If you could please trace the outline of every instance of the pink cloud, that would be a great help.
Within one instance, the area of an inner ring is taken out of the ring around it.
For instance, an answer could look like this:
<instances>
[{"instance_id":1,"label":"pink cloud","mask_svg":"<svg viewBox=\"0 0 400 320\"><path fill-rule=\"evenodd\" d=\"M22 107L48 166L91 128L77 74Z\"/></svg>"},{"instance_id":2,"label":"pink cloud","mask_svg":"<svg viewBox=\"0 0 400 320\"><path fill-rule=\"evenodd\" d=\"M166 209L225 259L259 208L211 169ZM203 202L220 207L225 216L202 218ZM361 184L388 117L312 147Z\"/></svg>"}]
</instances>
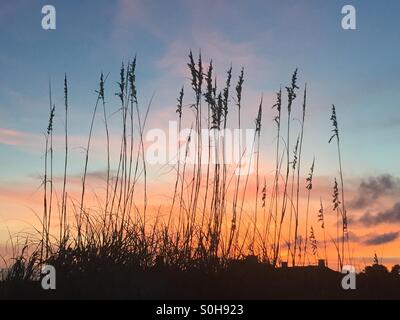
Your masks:
<instances>
[{"instance_id":1,"label":"pink cloud","mask_svg":"<svg viewBox=\"0 0 400 320\"><path fill-rule=\"evenodd\" d=\"M41 137L40 135L17 131L10 129L0 128L0 144L2 144L20 147L24 147L31 146L39 141L40 141Z\"/></svg>"},{"instance_id":2,"label":"pink cloud","mask_svg":"<svg viewBox=\"0 0 400 320\"><path fill-rule=\"evenodd\" d=\"M111 35L112 40L114 44L112 47L120 55L128 50L130 52L132 44L126 42L127 37L130 37L135 34L132 30L136 30L136 34L141 33L144 31L149 33L160 40L167 41L166 33L153 22L156 21L149 7L149 3L147 1L139 0L119 0L116 7L116 11L114 17L114 29Z\"/></svg>"},{"instance_id":3,"label":"pink cloud","mask_svg":"<svg viewBox=\"0 0 400 320\"><path fill-rule=\"evenodd\" d=\"M44 150L45 146L45 138L44 134L33 133L29 132L13 130L13 129L0 128L0 144L12 146L28 151L34 152L39 150L40 151ZM69 144L71 150L86 148L87 144L87 136L70 134L68 138ZM91 144L91 150L98 150L106 148L106 139L96 134L92 137ZM118 153L120 142L120 137L116 134L111 136L110 137L110 145L112 148L111 152ZM54 150L62 149L64 145L64 135L53 135Z\"/></svg>"},{"instance_id":4,"label":"pink cloud","mask_svg":"<svg viewBox=\"0 0 400 320\"><path fill-rule=\"evenodd\" d=\"M198 50L202 50L203 60L206 64L212 59L219 72L222 72L229 67L231 63L237 68L243 67L252 69L263 62L256 54L254 44L250 42L239 42L231 41L221 33L215 31L211 32L202 28L193 27L192 33L190 41L186 41L186 39L180 38L173 40L168 46L164 55L159 60L157 64L160 68L169 71L169 75L188 76L187 65L187 55L191 47L196 57Z\"/></svg>"}]
</instances>

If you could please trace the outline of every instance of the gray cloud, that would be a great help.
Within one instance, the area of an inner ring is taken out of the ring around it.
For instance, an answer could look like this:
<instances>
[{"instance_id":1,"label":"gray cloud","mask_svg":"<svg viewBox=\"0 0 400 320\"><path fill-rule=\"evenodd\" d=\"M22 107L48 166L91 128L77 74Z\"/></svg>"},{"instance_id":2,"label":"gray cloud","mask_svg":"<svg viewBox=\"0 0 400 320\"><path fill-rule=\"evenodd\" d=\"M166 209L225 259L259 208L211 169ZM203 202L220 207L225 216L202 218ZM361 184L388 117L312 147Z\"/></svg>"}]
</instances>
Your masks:
<instances>
[{"instance_id":1,"label":"gray cloud","mask_svg":"<svg viewBox=\"0 0 400 320\"><path fill-rule=\"evenodd\" d=\"M387 210L378 213L374 215L373 215L368 212L361 217L358 221L359 222L366 226L373 226L384 223L393 223L395 224L400 223L400 202L397 202L393 207Z\"/></svg>"},{"instance_id":2,"label":"gray cloud","mask_svg":"<svg viewBox=\"0 0 400 320\"><path fill-rule=\"evenodd\" d=\"M362 181L359 186L358 193L355 197L350 203L350 207L354 209L360 209L365 208L370 205L375 203L381 196L386 195L400 195L400 178L394 177L388 174L384 174L374 177L370 177Z\"/></svg>"},{"instance_id":3,"label":"gray cloud","mask_svg":"<svg viewBox=\"0 0 400 320\"><path fill-rule=\"evenodd\" d=\"M364 241L364 244L367 245L371 246L372 245L378 245L388 243L393 241L397 239L399 235L399 232L388 232L390 233L386 233L379 235L372 236Z\"/></svg>"},{"instance_id":4,"label":"gray cloud","mask_svg":"<svg viewBox=\"0 0 400 320\"><path fill-rule=\"evenodd\" d=\"M380 234L374 233L370 233L363 235L359 235L350 231L349 234L349 241L352 242L361 244L369 246L383 244L391 242L399 238L400 234L400 232L391 232ZM341 236L340 238L333 239L336 243L340 243L342 240Z\"/></svg>"},{"instance_id":5,"label":"gray cloud","mask_svg":"<svg viewBox=\"0 0 400 320\"><path fill-rule=\"evenodd\" d=\"M358 243L362 242L362 240L364 236L361 236L349 230L348 235L349 242ZM335 242L336 243L341 243L343 239L342 240L342 235L338 236L340 237L331 237L331 240Z\"/></svg>"}]
</instances>

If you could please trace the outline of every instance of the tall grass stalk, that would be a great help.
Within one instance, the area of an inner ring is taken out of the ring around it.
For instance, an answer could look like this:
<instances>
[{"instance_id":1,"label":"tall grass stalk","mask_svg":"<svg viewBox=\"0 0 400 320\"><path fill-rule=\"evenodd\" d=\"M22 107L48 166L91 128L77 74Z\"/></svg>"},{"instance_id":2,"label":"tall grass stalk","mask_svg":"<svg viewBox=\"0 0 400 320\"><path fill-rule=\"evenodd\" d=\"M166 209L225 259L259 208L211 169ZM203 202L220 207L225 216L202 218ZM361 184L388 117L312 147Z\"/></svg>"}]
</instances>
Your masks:
<instances>
[{"instance_id":1,"label":"tall grass stalk","mask_svg":"<svg viewBox=\"0 0 400 320\"><path fill-rule=\"evenodd\" d=\"M320 208L318 212L318 222L321 222L321 228L323 231L324 250L325 256L326 266L328 266L328 259L327 250L326 239L325 224L324 209L322 201L322 199L320 199Z\"/></svg>"},{"instance_id":2,"label":"tall grass stalk","mask_svg":"<svg viewBox=\"0 0 400 320\"><path fill-rule=\"evenodd\" d=\"M65 143L64 166L63 180L62 195L62 203L61 207L60 226L60 245L64 245L64 241L66 236L67 218L67 193L66 189L67 181L68 154L68 85L67 76L65 73L64 80L64 103L65 119L64 138Z\"/></svg>"},{"instance_id":3,"label":"tall grass stalk","mask_svg":"<svg viewBox=\"0 0 400 320\"><path fill-rule=\"evenodd\" d=\"M77 224L77 231L78 233L77 238L77 242L79 248L82 243L82 219L85 214L85 208L84 204L86 187L86 182L88 167L89 158L91 142L94 125L96 115L98 106L100 99L100 93L98 93L96 101L92 115L89 131L88 139L85 154L84 170L82 180L82 187L81 196L80 207Z\"/></svg>"},{"instance_id":4,"label":"tall grass stalk","mask_svg":"<svg viewBox=\"0 0 400 320\"><path fill-rule=\"evenodd\" d=\"M312 188L313 188L313 176L314 172L315 158L314 158L312 163L308 177L306 178L307 200L306 210L305 229L305 241L304 246L303 261L303 266L305 263L306 256L308 259L307 252L307 244L308 234L307 236L308 230L309 210L310 197Z\"/></svg>"},{"instance_id":5,"label":"tall grass stalk","mask_svg":"<svg viewBox=\"0 0 400 320\"><path fill-rule=\"evenodd\" d=\"M236 183L235 181L235 186L233 198L232 219L230 232L230 236L228 242L228 247L227 254L229 255L234 238L237 231L238 224L237 219L237 204L239 192L241 171L241 158L242 152L241 141L241 137L239 137L238 148L238 163L237 172L235 172L237 176ZM241 114L242 98L242 94L244 79L244 68L242 68L239 77L238 82L236 86L236 104L238 108L238 129L240 133L241 127Z\"/></svg>"},{"instance_id":6,"label":"tall grass stalk","mask_svg":"<svg viewBox=\"0 0 400 320\"><path fill-rule=\"evenodd\" d=\"M292 265L293 263L294 257L293 253L291 249L291 240L292 227L293 209L296 209L293 204L294 194L294 184L295 172L298 159L298 157L299 137L298 136L296 143L293 153L292 168L292 172L291 187L290 196L291 202L290 209L289 226L288 247L288 251L287 256L289 262L289 258L291 254L292 256ZM295 211L295 215L297 218L297 214Z\"/></svg>"},{"instance_id":7,"label":"tall grass stalk","mask_svg":"<svg viewBox=\"0 0 400 320\"><path fill-rule=\"evenodd\" d=\"M293 255L293 266L295 266L296 262L297 237L298 237L299 215L300 183L301 158L302 152L303 141L306 110L307 92L307 84L305 84L303 100L302 113L301 129L300 136L300 140L298 154L297 174L296 193L296 199L295 222L294 244Z\"/></svg>"},{"instance_id":8,"label":"tall grass stalk","mask_svg":"<svg viewBox=\"0 0 400 320\"><path fill-rule=\"evenodd\" d=\"M332 110L331 119L333 127L333 134L330 139L329 144L335 137L336 139L337 151L338 155L339 167L340 180L341 190L341 204L342 226L342 258L344 264L345 256L345 238L348 244L348 226L347 213L345 205L345 198L344 183L342 165L341 154L340 141L338 124L335 105L332 105Z\"/></svg>"},{"instance_id":9,"label":"tall grass stalk","mask_svg":"<svg viewBox=\"0 0 400 320\"><path fill-rule=\"evenodd\" d=\"M296 89L300 89L297 85L297 68L292 75L291 85L285 88L287 92L288 98L288 104L287 109L288 113L287 124L287 129L286 152L286 173L285 178L284 189L282 197L282 201L281 214L278 232L276 244L276 250L274 258L274 264L276 264L279 255L280 241L282 227L286 212L288 199L287 190L289 178L290 166L290 125L291 121L292 105L296 97Z\"/></svg>"},{"instance_id":10,"label":"tall grass stalk","mask_svg":"<svg viewBox=\"0 0 400 320\"><path fill-rule=\"evenodd\" d=\"M258 202L259 186L260 188L259 177L259 172L260 150L260 137L261 131L262 115L262 111L263 97L261 97L261 99L256 120L255 119L256 125L256 129L255 129L257 137L257 142L256 153L257 151L256 160L256 197L255 201L254 220L253 237L251 246L251 250L253 255L255 254L254 247L256 239L257 224Z\"/></svg>"}]
</instances>

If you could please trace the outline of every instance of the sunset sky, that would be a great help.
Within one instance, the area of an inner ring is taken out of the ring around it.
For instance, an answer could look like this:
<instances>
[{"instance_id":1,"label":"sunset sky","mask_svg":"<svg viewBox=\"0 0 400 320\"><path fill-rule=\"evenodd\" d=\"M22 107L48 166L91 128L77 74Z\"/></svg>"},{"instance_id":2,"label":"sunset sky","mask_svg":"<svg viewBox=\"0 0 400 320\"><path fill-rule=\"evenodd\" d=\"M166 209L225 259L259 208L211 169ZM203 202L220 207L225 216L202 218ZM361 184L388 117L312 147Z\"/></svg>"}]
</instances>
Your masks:
<instances>
[{"instance_id":1,"label":"sunset sky","mask_svg":"<svg viewBox=\"0 0 400 320\"><path fill-rule=\"evenodd\" d=\"M350 231L354 244L354 256L372 258L375 252L391 265L394 257L400 261L400 109L399 100L400 48L399 1L319 1L315 0L259 1L225 1L219 0L187 1L104 0L94 1L32 1L17 0L0 2L0 242L5 244L11 234L27 228L37 220L33 211L41 210L41 177L43 170L44 136L48 120L48 87L51 80L56 113L54 126L55 144L55 175L61 176L63 151L63 79L66 72L69 81L71 158L69 166L70 188L78 190L84 155L82 148L86 143L89 122L96 98L100 73L110 74L106 86L106 97L110 114L118 110L119 104L115 95L121 62L130 60L137 54L137 78L139 103L145 108L154 93L147 128L168 128L168 121L176 120L176 98L182 85L190 92L189 73L186 66L188 53L191 48L196 56L200 49L205 62L213 60L219 78L224 79L226 71L232 63L234 82L242 66L245 70L243 106L244 126L252 129L261 94L264 98L262 159L264 176L271 178L274 169L275 125L273 121L276 111L271 108L275 101L275 92L282 86L288 85L293 70L298 67L300 92L295 103L293 117L300 119L302 91L307 82L308 104L302 165L304 180L315 155L316 161L311 220L317 229L316 214L321 196L327 210L331 210L331 196L334 177L338 177L338 166L335 145L328 143L331 133L330 113L332 104L336 104L342 147L342 158L350 221ZM159 176L156 172L149 175L155 200L171 192L173 176ZM357 15L357 30L344 30L341 26L341 8L347 4L354 5ZM56 7L56 30L43 30L41 26L41 8L48 3ZM96 189L95 173L105 169L104 155L94 152L88 169L93 174L92 187ZM95 128L94 149L104 147L103 129L100 125ZM112 132L113 150L119 152L118 130ZM299 131L299 122L293 121L293 129Z\"/></svg>"}]
</instances>

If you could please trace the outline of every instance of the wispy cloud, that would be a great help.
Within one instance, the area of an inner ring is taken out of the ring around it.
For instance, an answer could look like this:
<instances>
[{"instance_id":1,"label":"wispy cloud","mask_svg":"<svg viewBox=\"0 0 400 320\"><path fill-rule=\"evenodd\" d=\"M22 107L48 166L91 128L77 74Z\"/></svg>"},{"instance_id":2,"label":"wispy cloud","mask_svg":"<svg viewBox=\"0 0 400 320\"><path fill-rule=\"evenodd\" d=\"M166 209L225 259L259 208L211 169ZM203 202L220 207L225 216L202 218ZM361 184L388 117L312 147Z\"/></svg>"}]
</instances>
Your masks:
<instances>
[{"instance_id":1,"label":"wispy cloud","mask_svg":"<svg viewBox=\"0 0 400 320\"><path fill-rule=\"evenodd\" d=\"M152 12L150 2L142 0L120 0L117 2L113 25L113 31L111 35L114 44L118 48L122 48L124 49L129 48L133 45L128 41L125 40L133 35L141 35L145 33L163 41L167 41L167 37L164 29L163 31L155 21L159 21ZM140 31L138 32L132 32L132 30Z\"/></svg>"},{"instance_id":2,"label":"wispy cloud","mask_svg":"<svg viewBox=\"0 0 400 320\"><path fill-rule=\"evenodd\" d=\"M399 238L400 232L394 232L388 231L390 232L380 233L369 233L361 235L353 232L349 232L348 237L349 235L349 241L353 243L357 243L363 245L369 246L378 245L389 243L394 241ZM343 239L339 238L334 239L337 242L339 242Z\"/></svg>"},{"instance_id":3,"label":"wispy cloud","mask_svg":"<svg viewBox=\"0 0 400 320\"><path fill-rule=\"evenodd\" d=\"M20 147L25 146L30 142L28 141L36 140L38 137L35 135L30 134L14 130L2 128L0 128L0 144L10 145L14 146L18 146Z\"/></svg>"},{"instance_id":4,"label":"wispy cloud","mask_svg":"<svg viewBox=\"0 0 400 320\"><path fill-rule=\"evenodd\" d=\"M194 27L190 35L176 39L169 44L164 55L158 60L158 66L165 71L167 71L171 74L183 76L187 75L186 65L187 61L187 53L190 47L196 52L201 49L203 55L203 59L207 62L212 58L215 66L228 69L231 62L237 69L243 66L254 70L256 66L260 66L260 63L265 63L257 55L254 44L250 41L233 41L218 31L205 30L204 26L201 28Z\"/></svg>"},{"instance_id":5,"label":"wispy cloud","mask_svg":"<svg viewBox=\"0 0 400 320\"><path fill-rule=\"evenodd\" d=\"M364 243L365 245L370 246L375 245L379 245L391 242L395 240L399 237L399 232L388 232L390 233L379 234L381 235L372 236L365 240Z\"/></svg>"},{"instance_id":6,"label":"wispy cloud","mask_svg":"<svg viewBox=\"0 0 400 320\"><path fill-rule=\"evenodd\" d=\"M42 134L35 133L4 128L0 128L0 144L8 145L11 146L28 151L44 151L45 141L44 133ZM84 149L87 144L87 137L83 135L75 135L71 134L69 137L69 144L71 149ZM91 141L91 148L96 150L105 148L105 140L100 136L94 136ZM110 137L110 143L112 147L112 151L118 152L120 137L116 134L111 136ZM56 149L64 145L64 135L53 135L53 142Z\"/></svg>"},{"instance_id":7,"label":"wispy cloud","mask_svg":"<svg viewBox=\"0 0 400 320\"><path fill-rule=\"evenodd\" d=\"M398 178L388 174L383 174L383 175L372 177L365 179L360 183L357 195L353 199L350 204L351 208L356 209L363 209L376 202L379 198L383 196L400 195L400 178Z\"/></svg>"},{"instance_id":8,"label":"wispy cloud","mask_svg":"<svg viewBox=\"0 0 400 320\"><path fill-rule=\"evenodd\" d=\"M360 223L364 225L365 226L375 226L381 224L388 223L399 224L400 222L400 202L396 202L394 206L384 211L379 212L376 214L372 214L368 212L363 215L358 221Z\"/></svg>"}]
</instances>

